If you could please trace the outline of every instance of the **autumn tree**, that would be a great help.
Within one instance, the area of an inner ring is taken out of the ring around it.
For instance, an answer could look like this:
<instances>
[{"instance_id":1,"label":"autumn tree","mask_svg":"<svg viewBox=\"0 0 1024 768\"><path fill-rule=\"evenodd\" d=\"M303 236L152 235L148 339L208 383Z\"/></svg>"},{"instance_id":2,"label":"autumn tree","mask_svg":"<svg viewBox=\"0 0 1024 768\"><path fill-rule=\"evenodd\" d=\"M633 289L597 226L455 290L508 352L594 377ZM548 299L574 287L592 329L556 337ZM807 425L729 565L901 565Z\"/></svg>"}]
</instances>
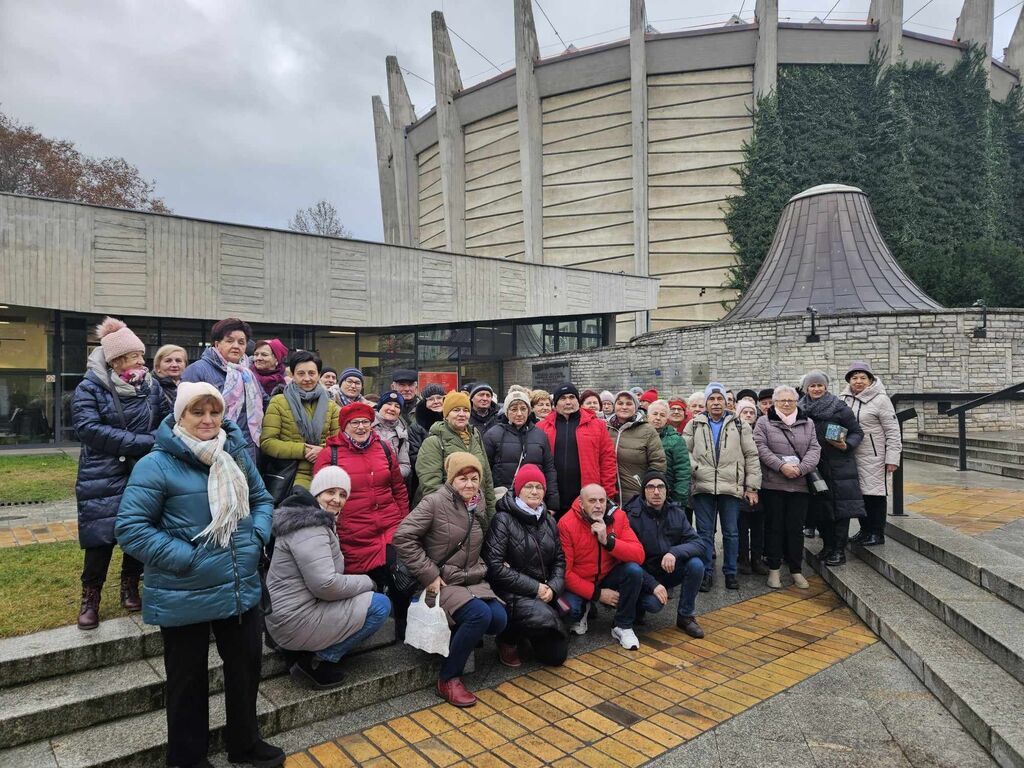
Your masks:
<instances>
[{"instance_id":1,"label":"autumn tree","mask_svg":"<svg viewBox=\"0 0 1024 768\"><path fill-rule=\"evenodd\" d=\"M137 168L121 157L96 158L85 155L69 140L47 138L30 126L22 124L0 111L0 191L125 208L165 213L170 211L162 199L154 195L156 183L144 179Z\"/></svg>"},{"instance_id":2,"label":"autumn tree","mask_svg":"<svg viewBox=\"0 0 1024 768\"><path fill-rule=\"evenodd\" d=\"M328 200L320 200L314 205L303 209L299 209L288 223L289 229L300 232L344 238L351 237L352 233L341 223L337 209Z\"/></svg>"}]
</instances>

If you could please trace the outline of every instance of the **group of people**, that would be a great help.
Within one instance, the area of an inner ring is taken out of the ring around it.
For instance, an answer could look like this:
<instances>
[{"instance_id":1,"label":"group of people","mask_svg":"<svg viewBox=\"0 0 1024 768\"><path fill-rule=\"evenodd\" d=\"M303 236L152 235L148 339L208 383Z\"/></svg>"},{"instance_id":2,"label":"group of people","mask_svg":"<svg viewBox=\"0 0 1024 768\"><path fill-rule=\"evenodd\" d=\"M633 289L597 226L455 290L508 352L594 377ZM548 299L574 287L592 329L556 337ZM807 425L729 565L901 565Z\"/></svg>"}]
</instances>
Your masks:
<instances>
[{"instance_id":1,"label":"group of people","mask_svg":"<svg viewBox=\"0 0 1024 768\"><path fill-rule=\"evenodd\" d=\"M288 349L278 339L254 340L249 324L235 317L215 323L204 355L190 363L183 347L164 345L145 368L145 345L123 322L107 317L73 401L73 421L82 445L77 488L83 561L80 629L98 627L100 596L115 543L123 549L120 603L162 629L166 674L170 765L207 765L208 698L207 651L211 628L224 663L228 758L233 762L280 766L284 753L259 738L255 710L263 641L288 658L293 677L319 689L343 683L343 658L393 617L398 640L407 632L410 605L421 600L442 608L452 631L449 651L441 666L436 692L457 707L477 701L460 679L467 660L486 634L495 636L500 662L516 668L526 647L544 665L565 662L571 634L584 634L601 604L613 613L612 637L628 650L640 647L635 627L667 605L677 587L676 626L692 638L704 637L696 616L696 599L713 585L716 528L722 528L724 586L738 589L738 573L766 574L769 587L780 588L783 562L797 587L807 588L801 569L804 529L821 530L829 566L844 563L850 518L866 518L858 535L865 546L883 542L887 474L899 464L899 432L891 404L868 362L851 364L843 393L836 397L824 372L810 371L796 388L732 391L715 382L686 399L660 397L656 390L598 391L564 383L550 392L512 385L502 399L482 381L448 392L434 383L418 389L416 371L396 369L388 390L370 397L361 370L326 368L316 352Z\"/></svg>"}]
</instances>

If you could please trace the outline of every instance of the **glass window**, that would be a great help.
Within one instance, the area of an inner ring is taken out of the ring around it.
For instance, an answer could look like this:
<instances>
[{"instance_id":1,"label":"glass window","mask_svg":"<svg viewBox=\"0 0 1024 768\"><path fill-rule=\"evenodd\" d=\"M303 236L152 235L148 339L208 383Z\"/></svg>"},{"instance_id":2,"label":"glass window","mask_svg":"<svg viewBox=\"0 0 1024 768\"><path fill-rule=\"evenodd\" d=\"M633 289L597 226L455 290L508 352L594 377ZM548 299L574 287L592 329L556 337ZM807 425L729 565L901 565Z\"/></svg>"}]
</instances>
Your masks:
<instances>
[{"instance_id":1,"label":"glass window","mask_svg":"<svg viewBox=\"0 0 1024 768\"><path fill-rule=\"evenodd\" d=\"M601 346L601 340L599 337L589 336L580 336L579 348L582 349L597 347Z\"/></svg>"},{"instance_id":2,"label":"glass window","mask_svg":"<svg viewBox=\"0 0 1024 768\"><path fill-rule=\"evenodd\" d=\"M558 351L569 351L579 349L579 337L576 335L559 335L558 340Z\"/></svg>"},{"instance_id":3,"label":"glass window","mask_svg":"<svg viewBox=\"0 0 1024 768\"><path fill-rule=\"evenodd\" d=\"M53 436L53 400L54 384L46 382L46 373L19 373L0 371L0 445L49 442Z\"/></svg>"},{"instance_id":4,"label":"glass window","mask_svg":"<svg viewBox=\"0 0 1024 768\"><path fill-rule=\"evenodd\" d=\"M316 335L316 349L325 365L335 368L339 373L346 368L356 365L356 332L341 331L317 330Z\"/></svg>"},{"instance_id":5,"label":"glass window","mask_svg":"<svg viewBox=\"0 0 1024 768\"><path fill-rule=\"evenodd\" d=\"M586 318L581 321L581 332L585 334L601 336L603 331L602 324L602 319L599 317L593 317L589 318Z\"/></svg>"},{"instance_id":6,"label":"glass window","mask_svg":"<svg viewBox=\"0 0 1024 768\"><path fill-rule=\"evenodd\" d=\"M563 321L558 323L558 330L560 334L577 334L579 330L578 322L574 320L572 321Z\"/></svg>"},{"instance_id":7,"label":"glass window","mask_svg":"<svg viewBox=\"0 0 1024 768\"><path fill-rule=\"evenodd\" d=\"M516 347L515 352L517 356L524 357L536 356L543 354L544 348L543 326L539 324L534 324L530 325L520 325L516 326Z\"/></svg>"},{"instance_id":8,"label":"glass window","mask_svg":"<svg viewBox=\"0 0 1024 768\"><path fill-rule=\"evenodd\" d=\"M175 344L185 348L189 363L193 362L201 357L207 347L209 340L209 330L212 324L206 321L195 320L167 319L161 321L160 330L160 340L162 344ZM69 341L65 336L65 348ZM69 332L65 324L65 333ZM70 370L65 366L66 372Z\"/></svg>"}]
</instances>

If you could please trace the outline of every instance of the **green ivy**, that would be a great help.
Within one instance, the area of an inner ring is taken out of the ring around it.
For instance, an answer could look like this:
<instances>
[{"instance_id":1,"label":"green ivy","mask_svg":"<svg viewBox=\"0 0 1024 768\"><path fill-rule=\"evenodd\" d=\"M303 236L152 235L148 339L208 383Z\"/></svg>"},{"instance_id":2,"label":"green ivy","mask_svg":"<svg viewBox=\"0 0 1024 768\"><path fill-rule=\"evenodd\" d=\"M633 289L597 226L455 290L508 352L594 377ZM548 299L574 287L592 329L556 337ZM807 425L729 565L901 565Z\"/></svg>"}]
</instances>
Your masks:
<instances>
[{"instance_id":1,"label":"green ivy","mask_svg":"<svg viewBox=\"0 0 1024 768\"><path fill-rule=\"evenodd\" d=\"M753 115L754 133L744 148L744 162L739 172L742 194L729 199L725 218L738 257L729 285L742 290L751 283L770 247L781 211L792 194L822 183L846 183L867 192L883 235L899 263L924 290L945 306L965 306L980 298L992 306L1024 306L1024 98L1017 87L1003 104L990 99L982 51L972 47L949 71L934 63L901 64L883 69L876 51L868 66L822 65L781 65L775 92L759 100Z\"/></svg>"}]
</instances>

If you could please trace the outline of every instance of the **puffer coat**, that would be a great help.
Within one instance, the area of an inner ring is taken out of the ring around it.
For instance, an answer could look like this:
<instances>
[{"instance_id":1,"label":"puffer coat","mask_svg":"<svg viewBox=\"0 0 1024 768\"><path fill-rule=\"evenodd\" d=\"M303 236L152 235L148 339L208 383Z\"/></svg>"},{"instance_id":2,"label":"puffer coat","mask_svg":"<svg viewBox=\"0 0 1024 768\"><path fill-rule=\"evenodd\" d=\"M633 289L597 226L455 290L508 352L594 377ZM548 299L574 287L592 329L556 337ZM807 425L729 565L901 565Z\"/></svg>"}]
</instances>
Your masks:
<instances>
[{"instance_id":1,"label":"puffer coat","mask_svg":"<svg viewBox=\"0 0 1024 768\"><path fill-rule=\"evenodd\" d=\"M115 521L124 490L135 462L150 452L154 445L156 428L170 410L162 389L156 382L140 386L136 397L119 396L125 421L120 418L109 385L91 370L76 388L71 405L72 422L81 444L75 490L77 502L79 543L82 549L115 544Z\"/></svg>"},{"instance_id":2,"label":"puffer coat","mask_svg":"<svg viewBox=\"0 0 1024 768\"><path fill-rule=\"evenodd\" d=\"M319 651L344 640L359 630L365 622L374 588L374 581L367 575L346 575L344 559L335 530L336 522L334 515L320 508L313 497L303 489L284 500L274 511L273 530L275 538L275 548L267 578L267 585L273 610L265 619L266 627L275 641L285 649L297 651Z\"/></svg>"},{"instance_id":3,"label":"puffer coat","mask_svg":"<svg viewBox=\"0 0 1024 768\"><path fill-rule=\"evenodd\" d=\"M208 347L201 357L187 366L182 373L181 382L206 382L216 387L219 391L223 392L227 371L216 351L213 347ZM235 422L240 425L242 434L247 444L251 456L255 459L257 455L257 447L249 431L246 405L244 401ZM257 387L262 398L262 405L265 410L269 397L257 380Z\"/></svg>"},{"instance_id":4,"label":"puffer coat","mask_svg":"<svg viewBox=\"0 0 1024 768\"><path fill-rule=\"evenodd\" d=\"M378 567L386 564L386 545L390 543L396 528L409 512L408 496L397 459L375 433L371 432L368 444L363 448L356 447L342 431L329 439L314 464L314 474L331 463L332 447L337 449L337 464L347 472L351 480L351 490L345 507L337 522L337 532L348 569L351 573L365 574Z\"/></svg>"},{"instance_id":5,"label":"puffer coat","mask_svg":"<svg viewBox=\"0 0 1024 768\"><path fill-rule=\"evenodd\" d=\"M444 463L446 457L455 452L468 452L473 454L481 464L483 475L481 479L481 492L485 500L486 508L484 520L484 529L494 513L495 505L494 485L490 467L479 431L471 426L467 427L471 436L468 448L463 440L450 426L446 421L442 420L432 426L418 453L415 468L419 484L413 504L417 504L428 495L442 486L446 478Z\"/></svg>"},{"instance_id":6,"label":"puffer coat","mask_svg":"<svg viewBox=\"0 0 1024 768\"><path fill-rule=\"evenodd\" d=\"M279 459L298 460L295 481L295 485L308 489L312 478L312 463L304 458L305 441L299 430L298 425L289 403L284 394L278 394L271 398L262 425L260 450L267 455ZM327 412L321 434L320 445L324 445L327 439L339 433L339 406L327 397ZM317 404L304 402L303 407L311 419Z\"/></svg>"},{"instance_id":7,"label":"puffer coat","mask_svg":"<svg viewBox=\"0 0 1024 768\"><path fill-rule=\"evenodd\" d=\"M143 594L143 619L148 625L181 626L238 616L256 606L262 593L258 566L262 550L271 537L273 503L251 457L240 427L225 419L222 427L228 436L224 447L242 470L248 483L250 515L240 520L227 548L208 541L194 539L212 521L208 495L209 467L198 460L180 438L173 434L173 415L164 419L157 432L155 449L135 466L123 496L116 522L116 538L124 551L145 564L145 590Z\"/></svg>"},{"instance_id":8,"label":"puffer coat","mask_svg":"<svg viewBox=\"0 0 1024 768\"><path fill-rule=\"evenodd\" d=\"M686 518L685 509L678 503L668 500L659 511L647 504L642 496L637 496L624 509L630 526L643 546L645 556L644 569L649 576L645 576L645 583L652 589L665 578L661 563L665 554L670 553L676 557L677 563L676 568L683 568L689 559L704 556L705 545Z\"/></svg>"},{"instance_id":9,"label":"puffer coat","mask_svg":"<svg viewBox=\"0 0 1024 768\"><path fill-rule=\"evenodd\" d=\"M565 558L562 550L556 520L545 508L538 519L517 506L514 493L508 492L497 503L497 510L485 538L483 556L487 565L488 581L500 599L505 602L510 623L528 634L549 631L556 631L567 637L566 626L551 603L546 603L537 596L539 584L546 584L558 597L565 589Z\"/></svg>"},{"instance_id":10,"label":"puffer coat","mask_svg":"<svg viewBox=\"0 0 1024 768\"><path fill-rule=\"evenodd\" d=\"M541 469L545 476L547 485L544 503L548 509L560 509L557 479L551 447L546 435L529 421L521 427L516 427L508 422L504 414L483 436L484 449L491 468L492 480L495 487L505 487L511 492L516 471L524 464L533 464Z\"/></svg>"},{"instance_id":11,"label":"puffer coat","mask_svg":"<svg viewBox=\"0 0 1024 768\"><path fill-rule=\"evenodd\" d=\"M817 468L829 487L828 493L815 495L815 503L821 506L829 519L839 520L865 516L865 511L857 467L856 450L863 440L863 432L850 408L841 400L827 390L821 398L814 400L804 395L798 405L813 421L821 453ZM847 447L846 452L826 441L826 430L829 423L838 424L848 430L845 440Z\"/></svg>"},{"instance_id":12,"label":"puffer coat","mask_svg":"<svg viewBox=\"0 0 1024 768\"><path fill-rule=\"evenodd\" d=\"M689 453L680 433L671 424L667 424L658 432L665 453L667 466L666 475L669 492L668 500L684 505L688 504L690 491L691 471Z\"/></svg>"},{"instance_id":13,"label":"puffer coat","mask_svg":"<svg viewBox=\"0 0 1024 768\"><path fill-rule=\"evenodd\" d=\"M887 496L887 480L886 464L899 465L902 451L902 439L894 408L881 381L877 378L864 391L855 396L848 385L841 396L854 413L864 433L864 438L855 454L859 474L861 491L864 495Z\"/></svg>"},{"instance_id":14,"label":"puffer coat","mask_svg":"<svg viewBox=\"0 0 1024 768\"><path fill-rule=\"evenodd\" d=\"M440 603L448 618L449 624L454 626L453 614L474 598L493 599L498 597L486 580L487 568L482 558L484 513L479 507L475 513L470 513L465 503L451 485L444 484L421 501L398 526L393 541L397 555L424 589L440 575L445 584L440 590ZM440 572L436 564L453 552ZM455 551L469 529L469 535L462 547Z\"/></svg>"},{"instance_id":15,"label":"puffer coat","mask_svg":"<svg viewBox=\"0 0 1024 768\"><path fill-rule=\"evenodd\" d=\"M667 465L665 452L657 431L638 413L631 419L618 426L614 426L612 422L608 422L608 432L615 449L618 471L618 498L622 506L641 492L641 483L643 475L651 469L666 471Z\"/></svg>"},{"instance_id":16,"label":"puffer coat","mask_svg":"<svg viewBox=\"0 0 1024 768\"><path fill-rule=\"evenodd\" d=\"M751 427L727 411L719 437L720 444L717 451L707 414L701 414L691 419L685 427L683 437L689 451L693 476L691 490L693 494L727 495L742 498L745 491L761 489L762 485L761 469Z\"/></svg>"},{"instance_id":17,"label":"puffer coat","mask_svg":"<svg viewBox=\"0 0 1024 768\"><path fill-rule=\"evenodd\" d=\"M764 418L758 419L755 425L753 435L762 467L762 488L768 490L808 493L806 476L816 468L820 457L820 448L816 437L814 424L799 408L793 427L783 424L773 405ZM799 460L800 477L788 478L780 472L784 462L781 457L795 455Z\"/></svg>"}]
</instances>

